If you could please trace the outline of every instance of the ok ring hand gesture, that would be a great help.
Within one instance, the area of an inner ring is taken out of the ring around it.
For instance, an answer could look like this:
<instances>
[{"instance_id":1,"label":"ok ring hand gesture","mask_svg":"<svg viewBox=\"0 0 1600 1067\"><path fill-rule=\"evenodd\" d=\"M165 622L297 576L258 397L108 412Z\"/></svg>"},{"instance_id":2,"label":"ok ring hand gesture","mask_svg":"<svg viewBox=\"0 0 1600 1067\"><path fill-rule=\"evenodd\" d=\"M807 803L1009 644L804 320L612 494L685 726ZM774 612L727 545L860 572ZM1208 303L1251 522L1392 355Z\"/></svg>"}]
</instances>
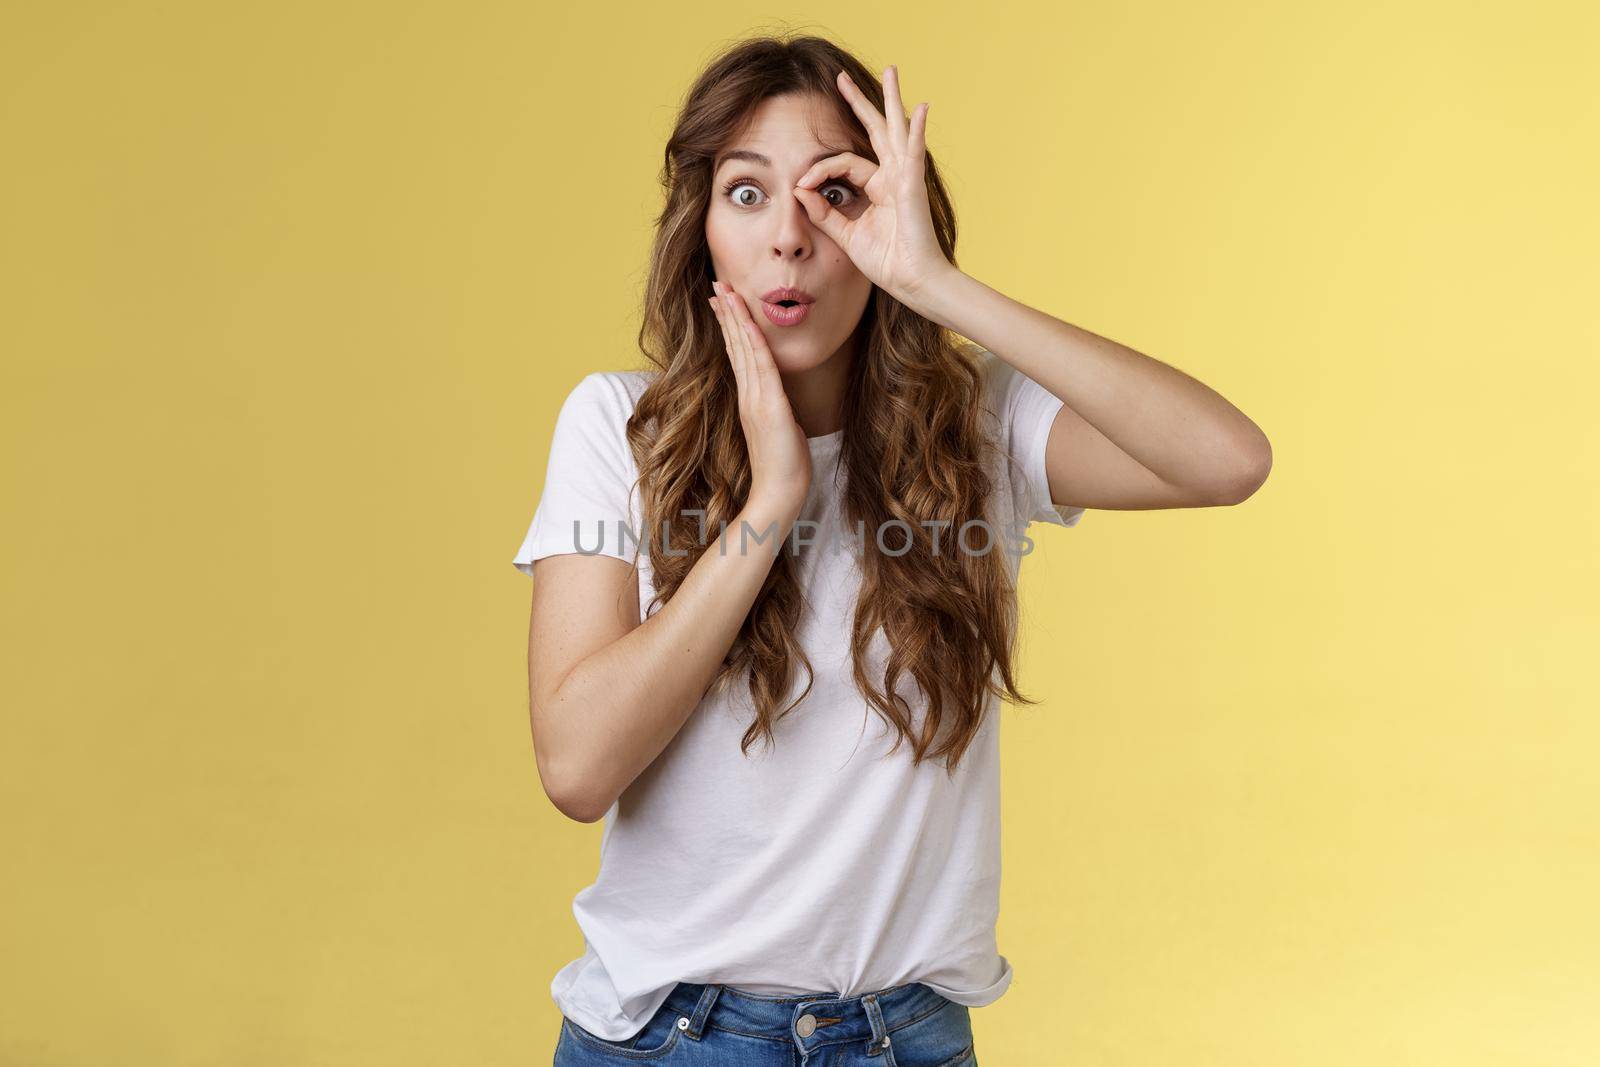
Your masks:
<instances>
[{"instance_id":1,"label":"ok ring hand gesture","mask_svg":"<svg viewBox=\"0 0 1600 1067\"><path fill-rule=\"evenodd\" d=\"M837 77L838 86L869 135L878 163L847 151L816 162L798 181L794 194L802 203L811 221L839 246L868 279L905 304L942 271L951 267L936 238L925 182L925 131L928 103L921 103L908 121L900 97L897 67L887 67L883 80L887 112L885 117L843 70ZM859 216L850 219L815 189L829 178L842 177L864 192L870 204Z\"/></svg>"}]
</instances>

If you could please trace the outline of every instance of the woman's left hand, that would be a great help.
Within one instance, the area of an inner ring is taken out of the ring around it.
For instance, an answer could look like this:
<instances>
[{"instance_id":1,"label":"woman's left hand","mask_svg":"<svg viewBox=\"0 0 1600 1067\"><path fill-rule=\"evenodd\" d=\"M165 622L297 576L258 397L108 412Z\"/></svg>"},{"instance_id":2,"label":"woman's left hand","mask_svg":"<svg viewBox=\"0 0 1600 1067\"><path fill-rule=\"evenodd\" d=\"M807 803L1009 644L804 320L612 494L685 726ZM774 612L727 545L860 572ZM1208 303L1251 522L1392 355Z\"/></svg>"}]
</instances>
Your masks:
<instances>
[{"instance_id":1,"label":"woman's left hand","mask_svg":"<svg viewBox=\"0 0 1600 1067\"><path fill-rule=\"evenodd\" d=\"M884 73L884 96L888 113L886 118L843 70L835 80L858 118L866 128L879 163L848 152L821 159L799 179L795 192L812 222L839 246L867 278L903 303L912 304L919 291L945 270L952 269L936 238L925 182L925 129L928 104L919 104L908 123L900 97L897 67L889 66ZM815 190L818 185L841 176L864 193L869 202L864 211L851 217Z\"/></svg>"}]
</instances>

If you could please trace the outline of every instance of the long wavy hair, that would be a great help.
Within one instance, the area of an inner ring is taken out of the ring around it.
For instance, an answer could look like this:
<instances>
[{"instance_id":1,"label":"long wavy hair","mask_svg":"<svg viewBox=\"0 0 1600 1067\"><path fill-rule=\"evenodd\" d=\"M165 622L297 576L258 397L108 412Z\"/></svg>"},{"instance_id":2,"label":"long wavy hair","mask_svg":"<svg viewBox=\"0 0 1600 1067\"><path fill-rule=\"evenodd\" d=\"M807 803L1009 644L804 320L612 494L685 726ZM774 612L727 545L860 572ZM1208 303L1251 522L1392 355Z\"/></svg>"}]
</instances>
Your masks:
<instances>
[{"instance_id":1,"label":"long wavy hair","mask_svg":"<svg viewBox=\"0 0 1600 1067\"><path fill-rule=\"evenodd\" d=\"M980 727L989 696L1001 694L1016 704L1037 703L1018 692L1011 666L1017 619L1016 592L998 548L979 555L948 548L949 534L973 519L987 520L992 481L985 464L987 440L979 409L982 384L978 352L957 343L953 334L874 287L860 323L844 406L840 465L847 525L866 532L851 640L855 684L896 734L892 750L909 741L914 763L943 758L951 775ZM866 131L836 88L841 68L882 111L882 86L865 64L833 43L815 36L763 36L739 42L709 63L689 90L667 144L660 179L666 199L657 221L637 343L656 372L626 426L636 464L655 591L645 614L671 598L702 553L717 543L701 534L734 525L751 486L751 469L737 405L737 386L718 323L706 300L714 273L705 234L716 153L740 134L763 99L786 94L813 94L833 103L858 155L877 161ZM743 736L741 752L761 738L774 745L773 725L811 692L810 678L799 697L780 708L800 665L810 674L811 664L794 635L804 605L795 556L780 551L708 693L746 677L756 716ZM931 153L924 168L932 218L943 253L954 263L957 221ZM909 675L925 699L922 719L896 689ZM872 551L876 530L895 519L907 525L883 536L902 554ZM879 633L888 646L881 679L874 677L869 651ZM937 553L925 523L948 522Z\"/></svg>"}]
</instances>

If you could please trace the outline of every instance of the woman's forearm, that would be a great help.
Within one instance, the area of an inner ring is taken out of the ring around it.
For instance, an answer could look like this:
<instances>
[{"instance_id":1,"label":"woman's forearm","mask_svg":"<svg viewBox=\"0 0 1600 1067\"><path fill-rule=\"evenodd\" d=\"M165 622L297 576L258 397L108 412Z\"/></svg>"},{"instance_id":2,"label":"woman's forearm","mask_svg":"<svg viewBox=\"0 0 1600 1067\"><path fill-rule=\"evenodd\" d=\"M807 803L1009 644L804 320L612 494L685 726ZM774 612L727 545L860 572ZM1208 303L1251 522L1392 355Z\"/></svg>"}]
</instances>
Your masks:
<instances>
[{"instance_id":1,"label":"woman's forearm","mask_svg":"<svg viewBox=\"0 0 1600 1067\"><path fill-rule=\"evenodd\" d=\"M670 600L626 635L582 660L561 683L547 705L543 732L570 808L589 821L600 819L622 791L660 754L699 704L744 623L798 514L791 507L753 502L702 553Z\"/></svg>"},{"instance_id":2,"label":"woman's forearm","mask_svg":"<svg viewBox=\"0 0 1600 1067\"><path fill-rule=\"evenodd\" d=\"M1261 469L1271 467L1271 448L1265 434L1250 418L1212 388L1174 366L1021 303L953 267L938 273L922 290L906 297L920 314L981 345L1045 388L1142 465L1171 485L1192 487L1198 495L1214 495L1220 485L1226 493L1242 481L1260 485Z\"/></svg>"}]
</instances>

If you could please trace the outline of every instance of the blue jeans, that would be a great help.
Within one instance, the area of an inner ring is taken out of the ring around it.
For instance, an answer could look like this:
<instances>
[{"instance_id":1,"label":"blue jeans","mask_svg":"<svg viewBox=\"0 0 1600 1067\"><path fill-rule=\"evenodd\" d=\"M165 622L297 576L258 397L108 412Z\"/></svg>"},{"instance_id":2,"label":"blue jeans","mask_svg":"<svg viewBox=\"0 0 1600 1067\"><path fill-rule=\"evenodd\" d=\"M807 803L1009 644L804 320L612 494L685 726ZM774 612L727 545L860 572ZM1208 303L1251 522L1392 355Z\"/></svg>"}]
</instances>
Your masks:
<instances>
[{"instance_id":1,"label":"blue jeans","mask_svg":"<svg viewBox=\"0 0 1600 1067\"><path fill-rule=\"evenodd\" d=\"M742 992L717 984L679 983L639 1033L623 1041L602 1040L564 1016L553 1067L593 1067L645 1061L708 1067L977 1067L969 1009L916 982L843 1000L828 992L804 996L772 997Z\"/></svg>"}]
</instances>

